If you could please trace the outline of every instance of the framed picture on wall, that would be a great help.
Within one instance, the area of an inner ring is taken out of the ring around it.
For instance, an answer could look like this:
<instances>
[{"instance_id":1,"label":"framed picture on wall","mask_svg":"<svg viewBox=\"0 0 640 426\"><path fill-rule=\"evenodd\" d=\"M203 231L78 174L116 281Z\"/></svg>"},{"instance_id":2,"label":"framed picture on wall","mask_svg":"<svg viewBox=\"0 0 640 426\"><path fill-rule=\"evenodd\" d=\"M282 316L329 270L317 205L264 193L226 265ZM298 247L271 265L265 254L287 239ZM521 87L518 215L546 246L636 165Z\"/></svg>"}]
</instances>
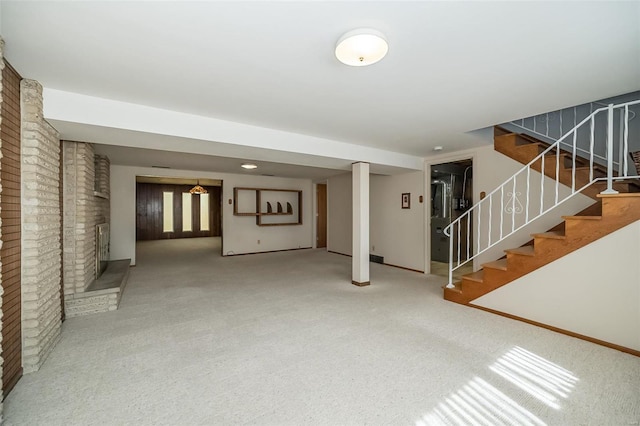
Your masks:
<instances>
[{"instance_id":1,"label":"framed picture on wall","mask_svg":"<svg viewBox=\"0 0 640 426\"><path fill-rule=\"evenodd\" d=\"M402 193L402 201L401 205L402 209L409 209L410 207L410 193Z\"/></svg>"}]
</instances>

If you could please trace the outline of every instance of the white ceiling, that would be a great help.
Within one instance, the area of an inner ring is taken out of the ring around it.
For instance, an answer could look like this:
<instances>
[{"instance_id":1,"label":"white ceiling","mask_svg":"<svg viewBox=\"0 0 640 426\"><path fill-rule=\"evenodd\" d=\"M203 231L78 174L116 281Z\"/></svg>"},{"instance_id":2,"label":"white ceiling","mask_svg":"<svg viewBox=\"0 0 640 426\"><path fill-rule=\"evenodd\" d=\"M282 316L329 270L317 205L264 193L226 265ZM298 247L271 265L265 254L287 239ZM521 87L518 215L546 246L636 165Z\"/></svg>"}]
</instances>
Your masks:
<instances>
[{"instance_id":1,"label":"white ceiling","mask_svg":"<svg viewBox=\"0 0 640 426\"><path fill-rule=\"evenodd\" d=\"M220 2L48 2L3 0L1 6L1 33L6 42L5 57L24 77L37 80L48 88L269 128L421 157L430 155L435 145L444 145L447 152L466 148L472 143L466 132L515 119L640 89L640 2L446 2L418 1L366 2L362 1ZM373 27L385 33L389 43L389 56L371 67L349 68L336 60L332 50L342 33L360 27Z\"/></svg>"},{"instance_id":2,"label":"white ceiling","mask_svg":"<svg viewBox=\"0 0 640 426\"><path fill-rule=\"evenodd\" d=\"M260 176L273 176L297 178L302 177L318 180L340 173L345 173L348 169L341 171L326 168L303 166L262 161L258 162L258 169L247 170L240 167L244 161L224 157L187 153L176 155L172 152L163 150L135 148L102 144L96 146L96 153L108 156L112 164L131 166L169 168L173 169L210 172L242 174ZM197 172L193 177L197 177Z\"/></svg>"}]
</instances>

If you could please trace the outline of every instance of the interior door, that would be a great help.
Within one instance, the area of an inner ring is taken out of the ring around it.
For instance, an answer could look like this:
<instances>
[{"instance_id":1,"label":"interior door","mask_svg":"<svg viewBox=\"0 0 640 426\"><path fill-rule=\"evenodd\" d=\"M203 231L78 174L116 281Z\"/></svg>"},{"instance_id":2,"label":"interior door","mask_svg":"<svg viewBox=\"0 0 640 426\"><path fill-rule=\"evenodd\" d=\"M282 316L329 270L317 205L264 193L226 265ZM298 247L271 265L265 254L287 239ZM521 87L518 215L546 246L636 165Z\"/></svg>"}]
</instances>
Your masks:
<instances>
[{"instance_id":1,"label":"interior door","mask_svg":"<svg viewBox=\"0 0 640 426\"><path fill-rule=\"evenodd\" d=\"M325 248L327 244L327 184L317 184L317 244L317 248Z\"/></svg>"},{"instance_id":2,"label":"interior door","mask_svg":"<svg viewBox=\"0 0 640 426\"><path fill-rule=\"evenodd\" d=\"M2 236L3 242L0 252L2 260L1 271L3 295L2 300L2 356L4 360L2 367L3 373L2 377L3 397L7 395L22 375L21 294L21 201L20 122L21 118L20 99L20 76L7 62L2 73L2 95L3 99L1 113L2 118L1 135L2 140L0 165L2 180L2 191L0 215L2 222Z\"/></svg>"}]
</instances>

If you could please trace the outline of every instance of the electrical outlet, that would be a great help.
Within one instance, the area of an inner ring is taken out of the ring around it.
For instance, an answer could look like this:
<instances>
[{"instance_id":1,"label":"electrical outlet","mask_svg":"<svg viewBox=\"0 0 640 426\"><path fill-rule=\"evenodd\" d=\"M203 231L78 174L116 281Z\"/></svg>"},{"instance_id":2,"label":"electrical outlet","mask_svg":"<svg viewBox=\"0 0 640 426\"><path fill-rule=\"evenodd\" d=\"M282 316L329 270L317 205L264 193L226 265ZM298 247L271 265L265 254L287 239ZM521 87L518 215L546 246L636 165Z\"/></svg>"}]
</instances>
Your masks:
<instances>
[{"instance_id":1,"label":"electrical outlet","mask_svg":"<svg viewBox=\"0 0 640 426\"><path fill-rule=\"evenodd\" d=\"M259 243L261 242L258 238L257 243L257 244L261 244Z\"/></svg>"},{"instance_id":2,"label":"electrical outlet","mask_svg":"<svg viewBox=\"0 0 640 426\"><path fill-rule=\"evenodd\" d=\"M372 251L375 251L375 245L372 246Z\"/></svg>"}]
</instances>

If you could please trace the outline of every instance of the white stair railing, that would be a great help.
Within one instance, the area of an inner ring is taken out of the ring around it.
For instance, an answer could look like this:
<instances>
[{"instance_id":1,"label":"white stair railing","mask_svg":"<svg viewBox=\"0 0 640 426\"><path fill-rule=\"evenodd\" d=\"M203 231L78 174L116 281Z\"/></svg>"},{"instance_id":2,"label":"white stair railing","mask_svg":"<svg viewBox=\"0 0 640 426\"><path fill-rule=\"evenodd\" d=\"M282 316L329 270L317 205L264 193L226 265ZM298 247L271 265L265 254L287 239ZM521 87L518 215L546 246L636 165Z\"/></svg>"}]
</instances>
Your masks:
<instances>
[{"instance_id":1,"label":"white stair railing","mask_svg":"<svg viewBox=\"0 0 640 426\"><path fill-rule=\"evenodd\" d=\"M608 105L601 102L591 102L585 104L553 111L522 119L512 121L501 125L505 127L513 127L538 138L543 141L553 143L568 130L575 128L580 121L590 115L597 109ZM596 138L595 144L592 150L596 162L603 160L602 164L606 164L606 138ZM625 120L631 122L637 115L634 111L629 111L629 117L624 117L624 111L620 109L613 112L618 112L614 119L621 129ZM579 138L576 149L583 157L591 155L588 145L589 141L587 137ZM617 161L612 162L618 171L624 152L619 149ZM562 143L562 149L572 149L572 145L566 141ZM617 137L622 138L622 130ZM602 116L603 121L608 117Z\"/></svg>"},{"instance_id":2,"label":"white stair railing","mask_svg":"<svg viewBox=\"0 0 640 426\"><path fill-rule=\"evenodd\" d=\"M496 245L596 181L607 179L607 189L602 193L615 193L612 182L619 179L640 178L635 171L629 173L629 158L630 122L633 112L630 107L640 104L640 100L614 105L612 104L595 110L506 181L447 226L443 232L449 237L449 279L447 287L453 288L453 272ZM597 157L593 149L598 137L606 137L606 151ZM580 156L577 144L578 138L586 135L588 139L587 156ZM598 165L607 167L606 177L598 175ZM579 187L576 178L579 173L588 182ZM614 121L614 114L618 110L623 118L619 124ZM562 184L561 175L568 176L571 185ZM544 172L550 170L553 177L546 177ZM614 161L616 153L621 153L618 161Z\"/></svg>"}]
</instances>

